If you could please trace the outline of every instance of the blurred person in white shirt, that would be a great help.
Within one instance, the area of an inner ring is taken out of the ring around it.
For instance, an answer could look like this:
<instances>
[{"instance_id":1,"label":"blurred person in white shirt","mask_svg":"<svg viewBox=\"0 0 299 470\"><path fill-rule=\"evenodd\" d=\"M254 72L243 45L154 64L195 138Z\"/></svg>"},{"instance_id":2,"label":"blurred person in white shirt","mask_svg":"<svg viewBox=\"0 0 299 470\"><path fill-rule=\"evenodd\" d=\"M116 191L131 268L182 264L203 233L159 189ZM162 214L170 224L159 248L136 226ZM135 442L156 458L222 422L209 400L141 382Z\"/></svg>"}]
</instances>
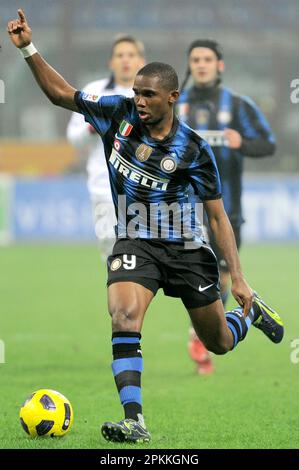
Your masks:
<instances>
[{"instance_id":1,"label":"blurred person in white shirt","mask_svg":"<svg viewBox=\"0 0 299 470\"><path fill-rule=\"evenodd\" d=\"M85 121L83 115L77 113L73 113L67 128L67 137L70 143L76 148L87 158L88 188L92 205L92 209L96 235L99 241L102 256L105 260L112 251L115 236L114 229L116 222L115 212L113 206L108 173L102 141L92 126ZM84 87L83 91L88 94L100 96L115 95L122 95L128 97L133 97L134 95L132 88L136 74L145 64L144 51L144 47L143 43L131 36L127 35L117 37L112 46L109 67L111 74L109 78L94 81L89 83Z\"/></svg>"}]
</instances>

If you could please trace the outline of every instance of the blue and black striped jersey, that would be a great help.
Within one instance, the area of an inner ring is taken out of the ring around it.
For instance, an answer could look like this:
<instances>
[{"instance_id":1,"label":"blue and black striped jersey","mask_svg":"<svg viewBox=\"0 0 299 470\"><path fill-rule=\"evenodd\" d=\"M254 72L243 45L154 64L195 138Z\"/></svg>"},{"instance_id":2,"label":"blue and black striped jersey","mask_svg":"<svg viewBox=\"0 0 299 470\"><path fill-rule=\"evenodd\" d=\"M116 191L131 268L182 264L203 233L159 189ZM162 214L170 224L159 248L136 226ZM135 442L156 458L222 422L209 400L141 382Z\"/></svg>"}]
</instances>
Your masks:
<instances>
[{"instance_id":1,"label":"blue and black striped jersey","mask_svg":"<svg viewBox=\"0 0 299 470\"><path fill-rule=\"evenodd\" d=\"M217 85L212 87L203 88L195 86L183 91L180 96L177 108L181 120L190 126L210 144L215 155L222 186L222 195L225 209L233 225L240 226L242 222L241 197L242 189L243 156L258 158L273 154L275 150L275 140L270 127L265 117L256 105L250 98L237 95L228 88ZM242 138L242 146L238 149L232 149L227 146L224 131L227 127L239 132Z\"/></svg>"},{"instance_id":2,"label":"blue and black striped jersey","mask_svg":"<svg viewBox=\"0 0 299 470\"><path fill-rule=\"evenodd\" d=\"M186 241L184 237L191 238L187 219L192 215L192 240L202 241L201 227L188 200L188 189L191 184L200 201L221 198L220 181L214 155L209 145L184 123L175 118L170 134L162 140L152 139L139 117L133 99L117 96L99 97L76 91L75 100L79 110L102 137L109 172L110 184L118 222L117 237L132 236L133 231L140 238L159 238L169 242Z\"/></svg>"}]
</instances>

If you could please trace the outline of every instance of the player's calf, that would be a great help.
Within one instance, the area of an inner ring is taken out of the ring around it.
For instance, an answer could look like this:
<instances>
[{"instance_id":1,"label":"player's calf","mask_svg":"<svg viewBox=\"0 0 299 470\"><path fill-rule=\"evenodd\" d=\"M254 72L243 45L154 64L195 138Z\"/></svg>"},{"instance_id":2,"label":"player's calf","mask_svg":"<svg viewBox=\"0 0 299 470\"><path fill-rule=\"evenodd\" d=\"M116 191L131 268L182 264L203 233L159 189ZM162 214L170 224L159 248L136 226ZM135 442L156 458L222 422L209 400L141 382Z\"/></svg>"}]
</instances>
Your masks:
<instances>
[{"instance_id":1,"label":"player's calf","mask_svg":"<svg viewBox=\"0 0 299 470\"><path fill-rule=\"evenodd\" d=\"M222 302L218 299L210 304L194 309L187 309L196 333L207 349L212 352L218 355L222 355L233 349L233 340L232 335L225 319L224 311Z\"/></svg>"},{"instance_id":2,"label":"player's calf","mask_svg":"<svg viewBox=\"0 0 299 470\"><path fill-rule=\"evenodd\" d=\"M112 336L112 350L113 354L112 369L116 385L121 403L124 409L125 419L118 423L108 422L103 425L102 432L105 439L120 442L126 441L131 442L148 442L150 436L145 427L142 412L141 381L141 376L143 369L143 361L140 340L141 342L141 336L140 332L145 312L153 294L149 295L145 288L131 282L119 282L109 286L108 296L109 310L112 320L113 333Z\"/></svg>"}]
</instances>

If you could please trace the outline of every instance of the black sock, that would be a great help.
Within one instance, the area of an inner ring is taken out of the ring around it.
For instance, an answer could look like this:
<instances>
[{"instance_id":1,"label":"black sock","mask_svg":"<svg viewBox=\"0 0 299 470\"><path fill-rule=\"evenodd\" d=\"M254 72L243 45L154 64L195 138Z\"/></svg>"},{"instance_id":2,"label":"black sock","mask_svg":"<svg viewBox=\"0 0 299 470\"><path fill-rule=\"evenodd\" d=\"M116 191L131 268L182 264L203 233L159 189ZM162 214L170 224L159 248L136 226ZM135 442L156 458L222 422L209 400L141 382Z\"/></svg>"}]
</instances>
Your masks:
<instances>
[{"instance_id":1,"label":"black sock","mask_svg":"<svg viewBox=\"0 0 299 470\"><path fill-rule=\"evenodd\" d=\"M255 313L252 307L246 319L243 315L243 311L241 307L238 307L232 311L226 312L226 316L227 324L232 333L234 341L233 350L237 344L245 338L249 328L255 319Z\"/></svg>"},{"instance_id":2,"label":"black sock","mask_svg":"<svg viewBox=\"0 0 299 470\"><path fill-rule=\"evenodd\" d=\"M129 418L138 421L140 417L137 415L142 415L141 382L141 373L143 369L143 362L140 343L141 335L140 333L132 332L118 332L112 334L113 356L113 361L112 366L115 382L117 387L121 402L124 408L125 418Z\"/></svg>"}]
</instances>

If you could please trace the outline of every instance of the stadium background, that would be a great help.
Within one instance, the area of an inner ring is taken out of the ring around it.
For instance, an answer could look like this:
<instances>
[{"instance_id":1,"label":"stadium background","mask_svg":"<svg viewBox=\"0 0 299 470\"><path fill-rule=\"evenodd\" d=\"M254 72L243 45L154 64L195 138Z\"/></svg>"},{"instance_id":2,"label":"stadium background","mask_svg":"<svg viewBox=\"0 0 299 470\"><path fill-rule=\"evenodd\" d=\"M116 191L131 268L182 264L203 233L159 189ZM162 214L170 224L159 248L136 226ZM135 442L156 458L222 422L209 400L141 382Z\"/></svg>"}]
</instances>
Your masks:
<instances>
[{"instance_id":1,"label":"stadium background","mask_svg":"<svg viewBox=\"0 0 299 470\"><path fill-rule=\"evenodd\" d=\"M244 203L246 224L244 230L243 264L250 281L279 308L288 326L284 345L274 348L257 335L228 358L216 358L216 375L199 383L186 356L187 320L182 307L160 295L151 308L152 315L145 328L144 349L147 355L144 393L152 428L159 436L153 447L299 447L293 431L296 409L294 391L298 385L299 366L291 361L291 341L299 336L299 323L296 317L296 291L298 283L299 199L298 119L299 104L291 103L291 81L299 77L298 21L299 1L201 0L104 1L100 0L44 1L28 0L24 3L0 0L0 160L0 322L0 337L5 347L5 363L1 364L2 416L9 430L0 442L0 447L28 447L42 444L29 444L18 427L16 415L18 406L34 388L48 387L57 388L71 399L78 410L78 426L64 443L42 445L73 447L105 446L96 433L98 424L112 414L118 419L120 410L108 366L110 361L109 320L106 314L105 271L96 248L85 181L85 162L65 141L65 129L71 113L54 107L41 93L19 54L10 43L5 30L7 21L16 16L17 7L23 7L33 30L34 43L49 62L75 87L80 88L91 80L108 76L106 67L113 38L120 32L133 34L145 42L147 60L165 61L174 66L182 79L186 66L186 48L197 37L213 37L223 45L226 68L223 82L232 88L253 98L265 113L276 135L278 147L274 157L257 160L246 159ZM167 440L168 423L155 415L155 407L161 407L168 421L182 421L183 412L174 413L180 400L197 403L198 399L207 405L189 419L199 419L201 432L184 439L180 428L172 439ZM235 407L240 407L251 427L249 437L242 429L243 423ZM280 420L280 433L273 428L273 409ZM154 353L151 344L158 328L161 332ZM235 404L233 383L239 382L238 399ZM239 431L238 438L232 440L231 429ZM92 400L90 394L99 394L99 400ZM181 314L172 318L174 309ZM178 385L177 376L186 384ZM212 433L223 425L221 433ZM248 389L252 397L248 403Z\"/></svg>"}]
</instances>

